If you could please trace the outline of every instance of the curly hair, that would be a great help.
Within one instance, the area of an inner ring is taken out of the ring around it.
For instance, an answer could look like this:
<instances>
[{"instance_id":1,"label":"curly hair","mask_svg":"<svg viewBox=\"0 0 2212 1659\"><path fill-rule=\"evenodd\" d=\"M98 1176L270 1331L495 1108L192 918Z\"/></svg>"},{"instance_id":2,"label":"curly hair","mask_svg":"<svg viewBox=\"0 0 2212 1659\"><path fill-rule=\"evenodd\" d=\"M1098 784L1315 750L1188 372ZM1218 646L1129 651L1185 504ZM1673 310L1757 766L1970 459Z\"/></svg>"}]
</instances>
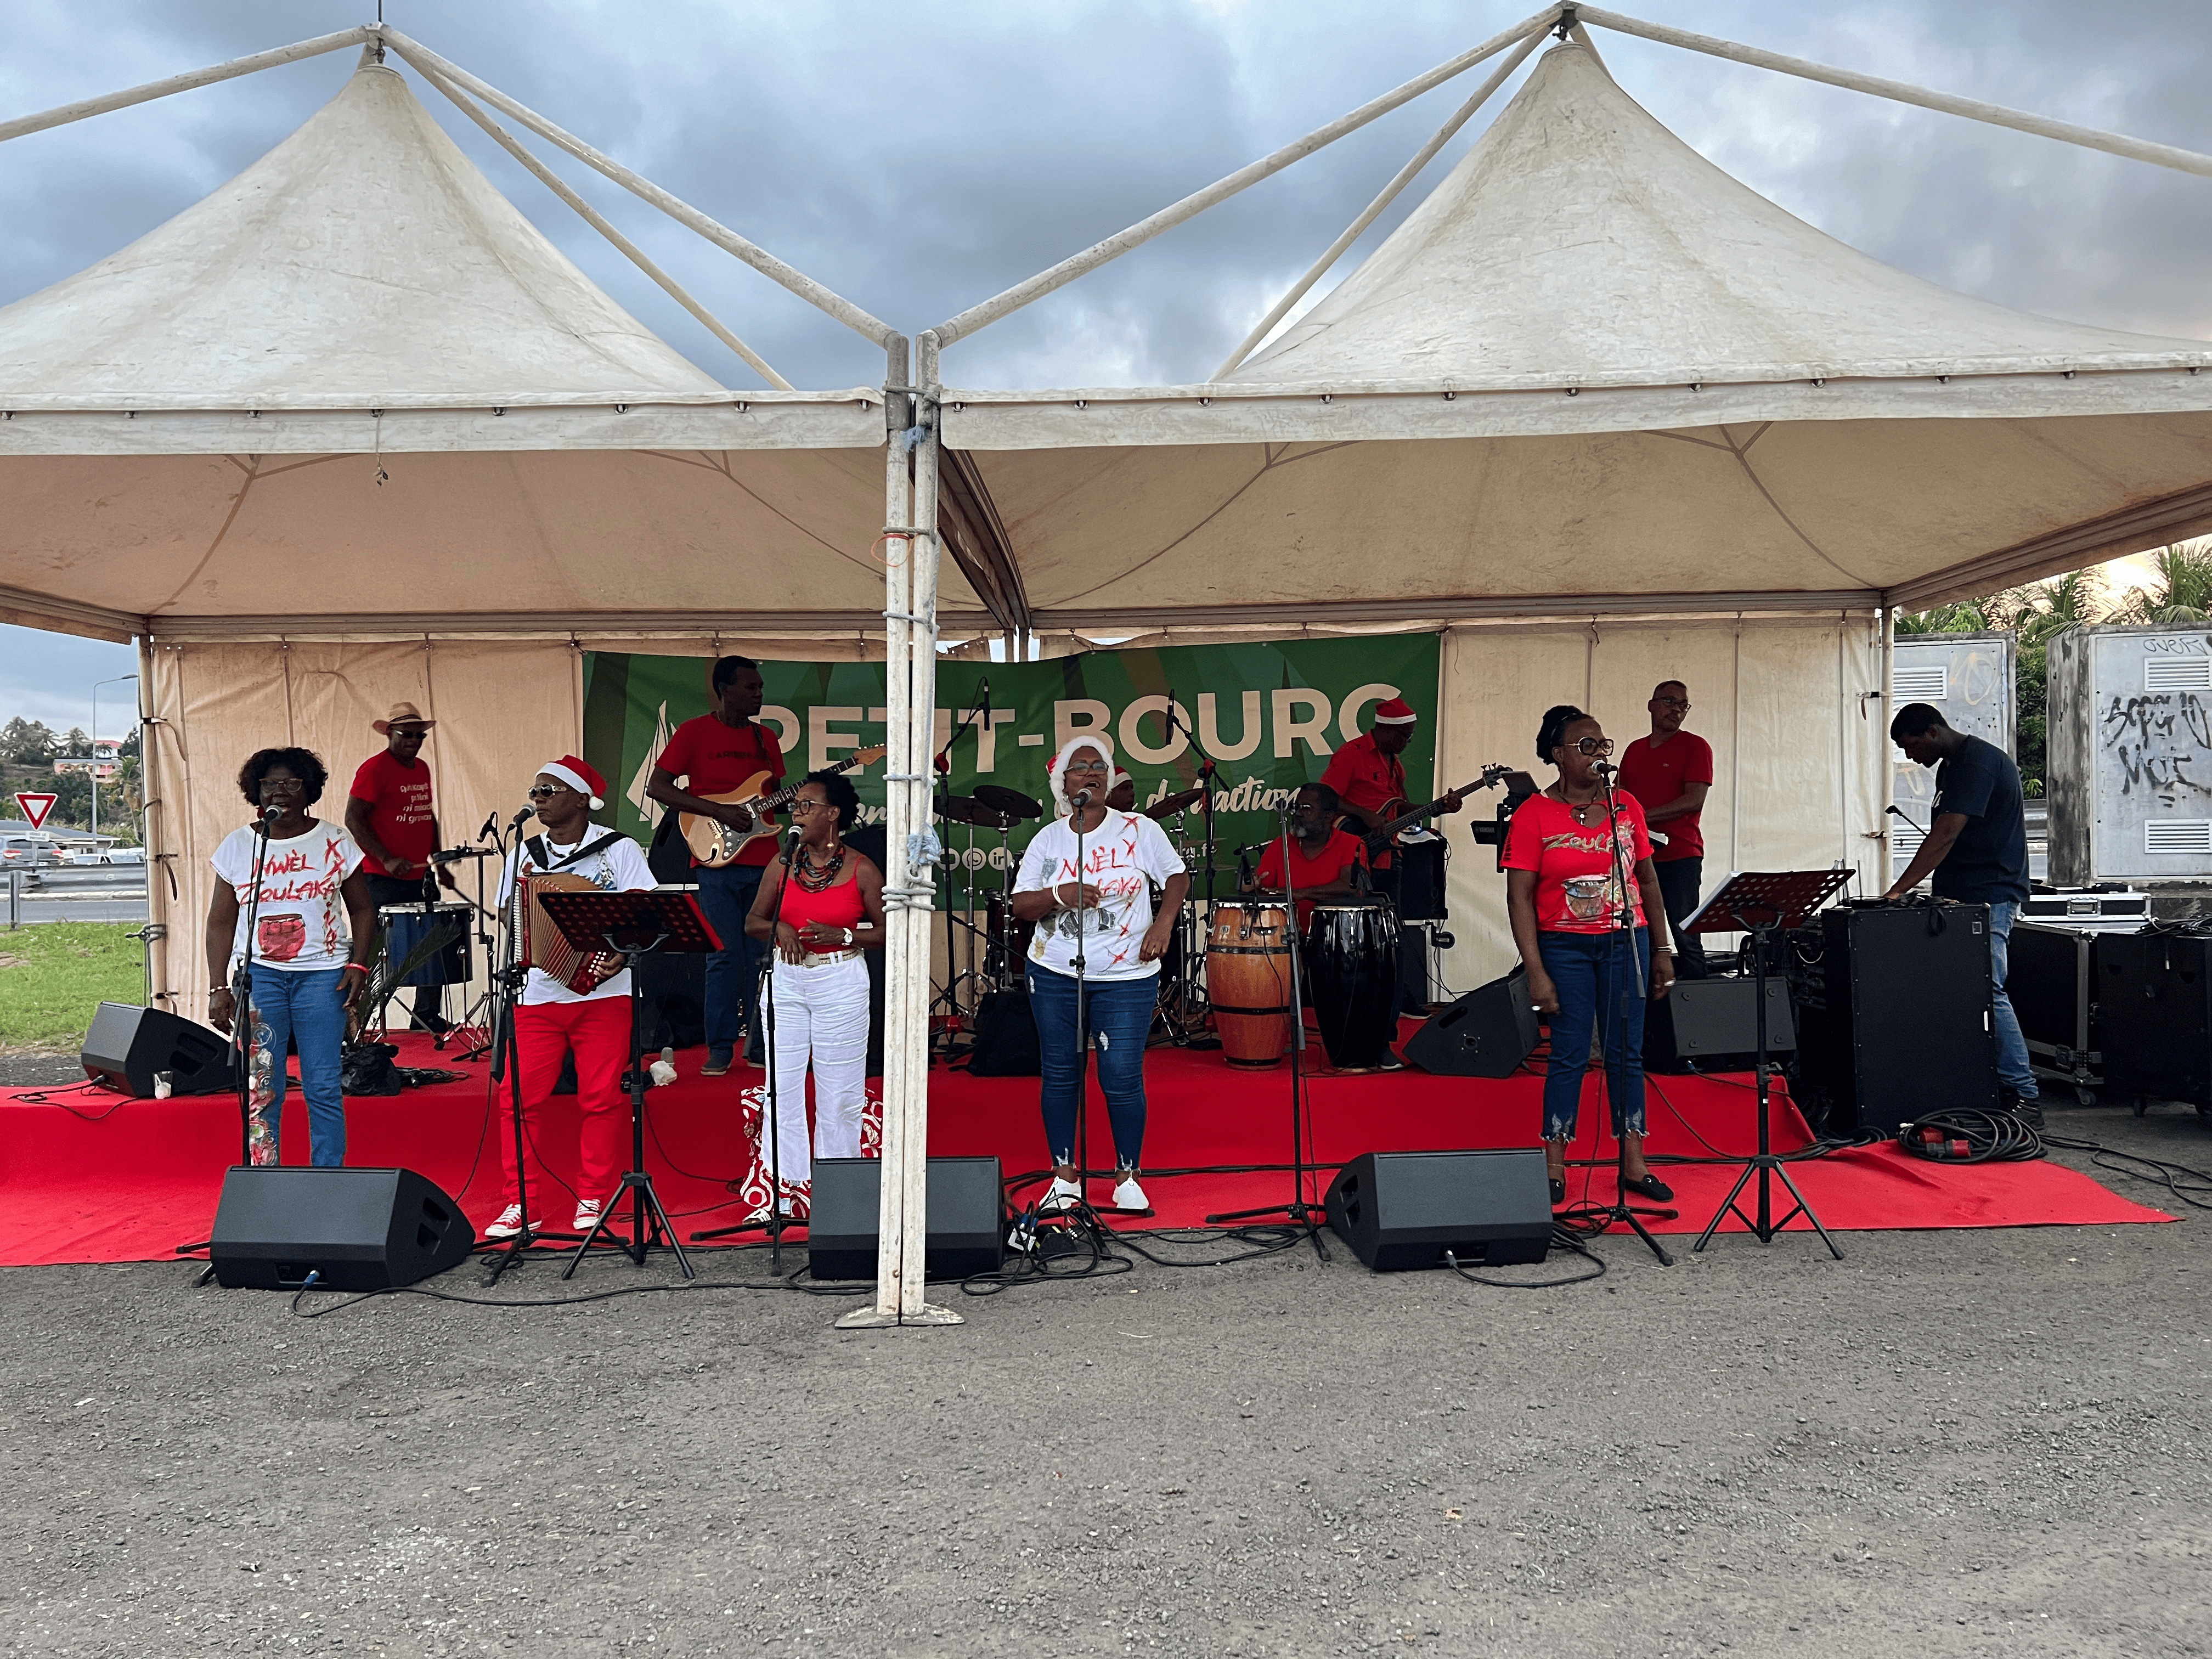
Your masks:
<instances>
[{"instance_id":1,"label":"curly hair","mask_svg":"<svg viewBox=\"0 0 2212 1659\"><path fill-rule=\"evenodd\" d=\"M300 747L266 748L252 753L241 767L237 779L245 800L258 809L262 804L258 789L270 769L282 764L304 783L304 805L313 805L319 799L328 781L328 770L317 755L307 749Z\"/></svg>"},{"instance_id":2,"label":"curly hair","mask_svg":"<svg viewBox=\"0 0 2212 1659\"><path fill-rule=\"evenodd\" d=\"M857 791L847 775L832 768L808 773L803 781L814 783L823 787L828 802L836 809L838 815L837 828L841 833L851 828L858 821L861 805Z\"/></svg>"},{"instance_id":3,"label":"curly hair","mask_svg":"<svg viewBox=\"0 0 2212 1659\"><path fill-rule=\"evenodd\" d=\"M1540 763L1553 763L1553 751L1563 743L1565 729L1572 724L1589 717L1576 705L1562 704L1547 708L1543 715L1535 740L1535 747Z\"/></svg>"}]
</instances>

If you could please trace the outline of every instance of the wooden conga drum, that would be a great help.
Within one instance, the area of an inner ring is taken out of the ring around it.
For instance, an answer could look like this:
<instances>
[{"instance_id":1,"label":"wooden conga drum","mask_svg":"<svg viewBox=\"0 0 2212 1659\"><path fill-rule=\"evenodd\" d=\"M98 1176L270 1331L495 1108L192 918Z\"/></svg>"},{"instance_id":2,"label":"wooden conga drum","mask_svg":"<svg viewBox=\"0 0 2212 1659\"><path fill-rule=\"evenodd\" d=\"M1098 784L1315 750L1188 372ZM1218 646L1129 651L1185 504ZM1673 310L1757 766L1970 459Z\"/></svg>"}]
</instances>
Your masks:
<instances>
[{"instance_id":1,"label":"wooden conga drum","mask_svg":"<svg viewBox=\"0 0 2212 1659\"><path fill-rule=\"evenodd\" d=\"M1216 902L1209 918L1206 964L1208 1001L1228 1064L1239 1068L1266 1068L1279 1063L1289 1045L1291 961L1289 911L1280 905L1240 901Z\"/></svg>"}]
</instances>

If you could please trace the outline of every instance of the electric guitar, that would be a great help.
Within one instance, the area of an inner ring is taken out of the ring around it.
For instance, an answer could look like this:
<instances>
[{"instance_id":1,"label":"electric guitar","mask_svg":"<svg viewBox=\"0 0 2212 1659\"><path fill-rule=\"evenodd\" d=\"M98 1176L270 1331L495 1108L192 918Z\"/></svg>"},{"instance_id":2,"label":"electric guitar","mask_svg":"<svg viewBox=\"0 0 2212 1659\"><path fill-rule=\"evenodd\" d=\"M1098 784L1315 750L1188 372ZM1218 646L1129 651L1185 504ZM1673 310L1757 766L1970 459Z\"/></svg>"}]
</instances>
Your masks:
<instances>
[{"instance_id":1,"label":"electric guitar","mask_svg":"<svg viewBox=\"0 0 2212 1659\"><path fill-rule=\"evenodd\" d=\"M1389 817L1370 830L1354 831L1362 835L1370 858L1387 850L1397 832L1438 812L1455 795L1462 797L1498 784L1516 769L1506 764L1486 765L1479 779L1425 805ZM1403 800L1386 804L1388 805L1405 806Z\"/></svg>"},{"instance_id":2,"label":"electric guitar","mask_svg":"<svg viewBox=\"0 0 2212 1659\"><path fill-rule=\"evenodd\" d=\"M765 815L788 806L796 797L798 784L769 793L763 792L772 781L772 775L765 770L757 773L738 789L723 793L702 795L698 798L721 805L734 804L744 807L755 818L752 830L741 831L717 818L688 812L679 814L678 828L696 860L703 866L720 868L735 862L752 842L763 837L773 839L778 833L777 826L764 822ZM846 759L830 769L841 774L871 763L884 756L888 750L881 745L856 750Z\"/></svg>"}]
</instances>

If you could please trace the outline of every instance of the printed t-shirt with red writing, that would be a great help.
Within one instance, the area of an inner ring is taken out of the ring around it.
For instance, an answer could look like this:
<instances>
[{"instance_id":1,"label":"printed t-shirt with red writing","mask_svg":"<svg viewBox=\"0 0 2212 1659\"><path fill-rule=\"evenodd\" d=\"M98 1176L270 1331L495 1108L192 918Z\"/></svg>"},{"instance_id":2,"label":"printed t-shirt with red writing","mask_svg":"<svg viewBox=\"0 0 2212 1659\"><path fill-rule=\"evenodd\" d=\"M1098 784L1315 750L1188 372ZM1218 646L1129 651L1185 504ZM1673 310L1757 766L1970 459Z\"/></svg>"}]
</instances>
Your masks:
<instances>
[{"instance_id":1,"label":"printed t-shirt with red writing","mask_svg":"<svg viewBox=\"0 0 2212 1659\"><path fill-rule=\"evenodd\" d=\"M1526 799L1511 818L1504 862L1506 868L1531 871L1536 873L1535 912L1540 930L1599 934L1618 927L1623 898L1615 872L1613 846L1618 836L1637 927L1645 925L1640 894L1634 879L1634 866L1653 852L1641 805L1631 795L1617 795L1614 821L1609 825L1602 818L1602 797L1595 805L1589 825L1578 823L1571 807L1547 793Z\"/></svg>"},{"instance_id":2,"label":"printed t-shirt with red writing","mask_svg":"<svg viewBox=\"0 0 2212 1659\"><path fill-rule=\"evenodd\" d=\"M1028 957L1033 964L1073 977L1079 930L1083 945L1085 978L1098 981L1130 980L1157 975L1160 963L1139 960L1142 941L1153 920L1150 886L1186 872L1186 866L1159 825L1147 817L1108 810L1100 826L1081 837L1082 863L1077 864L1078 840L1069 820L1064 818L1038 831L1023 856L1014 888L1017 893L1042 890L1079 880L1098 888L1102 901L1097 908L1053 910L1038 922Z\"/></svg>"},{"instance_id":3,"label":"printed t-shirt with red writing","mask_svg":"<svg viewBox=\"0 0 2212 1659\"><path fill-rule=\"evenodd\" d=\"M1648 735L1632 741L1621 758L1619 787L1647 809L1665 805L1680 797L1688 785L1714 781L1713 757L1710 744L1694 734L1678 731L1665 744L1654 748ZM1655 848L1655 861L1663 862L1702 856L1705 849L1700 830L1700 813L1690 813L1664 821L1661 832L1668 837L1667 845Z\"/></svg>"},{"instance_id":4,"label":"printed t-shirt with red writing","mask_svg":"<svg viewBox=\"0 0 2212 1659\"><path fill-rule=\"evenodd\" d=\"M362 850L342 826L318 820L307 832L294 838L270 838L263 863L252 959L256 965L301 973L342 968L351 947L350 923L340 890L346 878L363 864ZM214 872L234 888L239 912L230 961L233 970L246 951L247 921L252 904L253 871L259 836L246 826L227 835L210 860Z\"/></svg>"},{"instance_id":5,"label":"printed t-shirt with red writing","mask_svg":"<svg viewBox=\"0 0 2212 1659\"><path fill-rule=\"evenodd\" d=\"M1364 842L1349 833L1340 830L1333 832L1318 856L1309 857L1297 837L1291 837L1290 872L1295 890L1299 893L1348 878L1352 868L1367 863ZM1279 890L1285 887L1284 839L1279 836L1269 842L1259 865L1256 879L1261 888ZM1310 922L1312 902L1299 901L1297 923L1302 930Z\"/></svg>"},{"instance_id":6,"label":"printed t-shirt with red writing","mask_svg":"<svg viewBox=\"0 0 2212 1659\"><path fill-rule=\"evenodd\" d=\"M429 767L418 758L410 765L403 765L387 748L365 761L356 771L349 793L369 806L369 830L392 857L418 865L425 864L435 848L432 778ZM364 855L363 867L369 875L387 877L391 874L380 860Z\"/></svg>"},{"instance_id":7,"label":"printed t-shirt with red writing","mask_svg":"<svg viewBox=\"0 0 2212 1659\"><path fill-rule=\"evenodd\" d=\"M678 727L655 763L656 769L670 773L693 795L710 796L732 793L763 770L780 781L786 766L775 733L756 720L734 728L711 714L688 720ZM751 842L734 861L736 866L766 866L776 854L775 837L768 835Z\"/></svg>"}]
</instances>

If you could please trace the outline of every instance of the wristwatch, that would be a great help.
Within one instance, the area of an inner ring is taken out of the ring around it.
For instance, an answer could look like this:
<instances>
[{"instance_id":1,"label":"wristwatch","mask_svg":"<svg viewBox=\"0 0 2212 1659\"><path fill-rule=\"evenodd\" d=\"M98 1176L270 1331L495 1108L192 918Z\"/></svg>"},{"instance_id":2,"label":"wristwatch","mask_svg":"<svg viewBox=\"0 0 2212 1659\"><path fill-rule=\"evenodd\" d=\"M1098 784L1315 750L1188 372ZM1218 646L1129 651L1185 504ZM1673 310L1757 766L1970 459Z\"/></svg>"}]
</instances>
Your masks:
<instances>
[{"instance_id":1,"label":"wristwatch","mask_svg":"<svg viewBox=\"0 0 2212 1659\"><path fill-rule=\"evenodd\" d=\"M842 929L844 947L850 948L855 944L857 936L854 928L848 927Z\"/></svg>"}]
</instances>

